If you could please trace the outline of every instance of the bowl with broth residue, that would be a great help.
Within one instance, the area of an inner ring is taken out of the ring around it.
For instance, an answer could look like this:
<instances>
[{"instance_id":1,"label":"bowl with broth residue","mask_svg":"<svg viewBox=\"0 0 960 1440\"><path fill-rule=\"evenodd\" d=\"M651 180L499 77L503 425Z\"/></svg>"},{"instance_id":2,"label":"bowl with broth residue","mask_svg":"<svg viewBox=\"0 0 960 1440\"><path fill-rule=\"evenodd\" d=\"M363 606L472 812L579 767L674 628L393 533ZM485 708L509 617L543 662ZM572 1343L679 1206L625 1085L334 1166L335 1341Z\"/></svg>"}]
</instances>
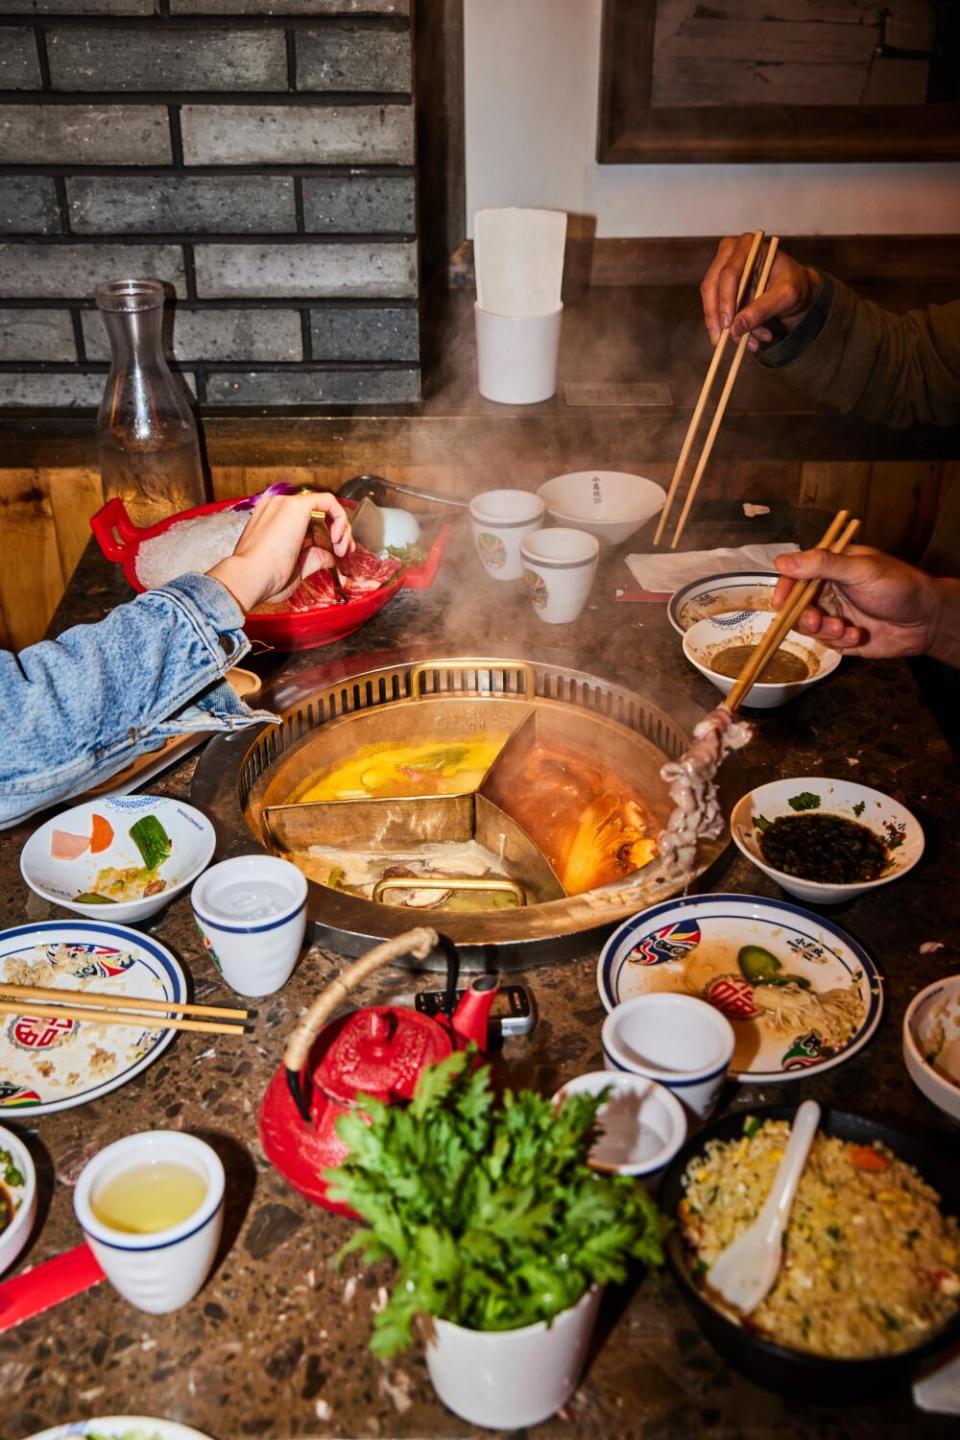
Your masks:
<instances>
[{"instance_id":1,"label":"bowl with broth residue","mask_svg":"<svg viewBox=\"0 0 960 1440\"><path fill-rule=\"evenodd\" d=\"M683 636L683 651L689 662L724 694L728 694L750 656L776 618L772 612L739 612L733 614L712 616L698 621ZM744 704L751 708L776 708L792 699L836 669L839 663L839 654L813 638L791 630L746 696Z\"/></svg>"}]
</instances>

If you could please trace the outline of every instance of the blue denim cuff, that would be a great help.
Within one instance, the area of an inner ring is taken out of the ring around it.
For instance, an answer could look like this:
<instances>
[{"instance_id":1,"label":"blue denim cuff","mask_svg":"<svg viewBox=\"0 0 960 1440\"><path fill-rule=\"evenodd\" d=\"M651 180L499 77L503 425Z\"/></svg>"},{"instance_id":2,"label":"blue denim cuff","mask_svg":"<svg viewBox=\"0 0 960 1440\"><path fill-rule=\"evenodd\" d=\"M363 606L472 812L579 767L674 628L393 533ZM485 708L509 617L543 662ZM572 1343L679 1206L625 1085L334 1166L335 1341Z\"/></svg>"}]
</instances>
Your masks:
<instances>
[{"instance_id":1,"label":"blue denim cuff","mask_svg":"<svg viewBox=\"0 0 960 1440\"><path fill-rule=\"evenodd\" d=\"M820 284L808 309L798 324L791 330L786 331L784 338L761 348L757 355L759 362L767 368L782 368L800 357L816 339L826 324L833 303L834 293L834 282L830 275L822 274Z\"/></svg>"}]
</instances>

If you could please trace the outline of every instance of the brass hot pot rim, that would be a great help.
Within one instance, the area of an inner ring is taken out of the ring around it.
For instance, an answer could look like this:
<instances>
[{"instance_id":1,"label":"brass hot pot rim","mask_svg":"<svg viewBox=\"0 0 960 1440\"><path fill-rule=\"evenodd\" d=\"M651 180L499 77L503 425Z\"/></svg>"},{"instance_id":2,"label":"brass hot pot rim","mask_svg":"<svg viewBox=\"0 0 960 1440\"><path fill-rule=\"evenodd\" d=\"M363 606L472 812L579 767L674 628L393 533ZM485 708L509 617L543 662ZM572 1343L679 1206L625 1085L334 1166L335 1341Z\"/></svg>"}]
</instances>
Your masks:
<instances>
[{"instance_id":1,"label":"brass hot pot rim","mask_svg":"<svg viewBox=\"0 0 960 1440\"><path fill-rule=\"evenodd\" d=\"M282 714L281 724L214 737L203 752L194 777L192 799L208 812L218 832L218 858L254 850L270 853L249 827L243 808L251 788L285 751L327 722L410 698L410 673L425 660L454 662L464 678L479 668L496 688L466 691L481 700L485 693L523 703L517 672L532 665L538 686L534 704L552 702L576 707L597 719L610 720L670 756L680 753L702 711L687 697L659 678L653 687L634 669L622 668L614 678L597 667L584 672L541 651L536 657L499 644L497 657L441 656L435 646L419 646L338 660L277 677L264 689L261 704ZM684 887L650 879L649 892L626 904L599 891L518 909L443 915L443 928L465 951L466 968L489 968L493 950L498 968L587 952L595 935ZM344 954L362 953L371 943L409 928L410 909L380 904L308 881L308 912L321 936ZM695 874L702 873L726 847L727 836L706 845ZM735 765L725 768L723 789L729 793ZM445 693L442 688L426 692L429 699ZM643 688L656 690L656 700L646 697Z\"/></svg>"}]
</instances>

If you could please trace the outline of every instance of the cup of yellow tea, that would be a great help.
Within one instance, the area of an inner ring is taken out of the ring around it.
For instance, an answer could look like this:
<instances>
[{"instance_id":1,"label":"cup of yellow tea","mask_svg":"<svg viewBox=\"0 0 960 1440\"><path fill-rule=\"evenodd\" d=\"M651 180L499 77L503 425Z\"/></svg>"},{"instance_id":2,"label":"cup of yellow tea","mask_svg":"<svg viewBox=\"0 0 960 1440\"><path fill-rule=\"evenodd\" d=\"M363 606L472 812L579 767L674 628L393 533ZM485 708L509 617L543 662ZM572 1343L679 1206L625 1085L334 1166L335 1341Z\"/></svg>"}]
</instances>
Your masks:
<instances>
[{"instance_id":1,"label":"cup of yellow tea","mask_svg":"<svg viewBox=\"0 0 960 1440\"><path fill-rule=\"evenodd\" d=\"M181 1308L197 1294L211 1269L222 1231L225 1179L222 1164L211 1147L195 1137L175 1131L149 1131L124 1137L103 1149L83 1169L74 1192L74 1207L78 1222L106 1277L121 1295L139 1309L152 1313L167 1313Z\"/></svg>"}]
</instances>

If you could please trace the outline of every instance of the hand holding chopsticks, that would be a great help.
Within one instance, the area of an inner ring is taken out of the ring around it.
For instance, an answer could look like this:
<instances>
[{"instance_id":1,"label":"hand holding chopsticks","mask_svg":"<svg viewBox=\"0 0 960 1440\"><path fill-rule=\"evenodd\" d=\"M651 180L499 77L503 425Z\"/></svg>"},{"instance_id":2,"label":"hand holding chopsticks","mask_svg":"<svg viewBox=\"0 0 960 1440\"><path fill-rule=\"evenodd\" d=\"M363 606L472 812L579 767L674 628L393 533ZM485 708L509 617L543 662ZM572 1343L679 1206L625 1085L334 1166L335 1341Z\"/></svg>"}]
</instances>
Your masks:
<instances>
[{"instance_id":1,"label":"hand holding chopsticks","mask_svg":"<svg viewBox=\"0 0 960 1440\"><path fill-rule=\"evenodd\" d=\"M671 543L671 548L675 549L681 537L708 462L749 342L749 334L745 333L740 339L698 461ZM729 329L725 327L718 340L691 421L684 439L654 539L654 545L660 543L679 488L696 433L698 429L730 335ZM737 291L737 310L742 304L765 233L759 229L754 235ZM779 237L771 236L752 298L758 298L766 288L779 246Z\"/></svg>"},{"instance_id":2,"label":"hand holding chopsticks","mask_svg":"<svg viewBox=\"0 0 960 1440\"><path fill-rule=\"evenodd\" d=\"M812 605L822 581L815 579L805 582L797 581L789 593L774 622L764 634L723 702L723 707L733 712L741 705L760 674L808 606ZM849 511L841 510L833 520L816 548L829 550L835 556L843 553L859 528L860 519L849 519Z\"/></svg>"},{"instance_id":3,"label":"hand holding chopsticks","mask_svg":"<svg viewBox=\"0 0 960 1440\"><path fill-rule=\"evenodd\" d=\"M80 1022L134 1026L144 1029L173 1029L209 1034L243 1035L248 1033L244 1024L251 1019L251 1013L245 1009L202 1005L168 1000L153 1000L127 995L108 995L79 990L0 984L0 1016L19 1016L29 1013L48 1018L65 1018ZM231 1019L237 1023L216 1023Z\"/></svg>"}]
</instances>

